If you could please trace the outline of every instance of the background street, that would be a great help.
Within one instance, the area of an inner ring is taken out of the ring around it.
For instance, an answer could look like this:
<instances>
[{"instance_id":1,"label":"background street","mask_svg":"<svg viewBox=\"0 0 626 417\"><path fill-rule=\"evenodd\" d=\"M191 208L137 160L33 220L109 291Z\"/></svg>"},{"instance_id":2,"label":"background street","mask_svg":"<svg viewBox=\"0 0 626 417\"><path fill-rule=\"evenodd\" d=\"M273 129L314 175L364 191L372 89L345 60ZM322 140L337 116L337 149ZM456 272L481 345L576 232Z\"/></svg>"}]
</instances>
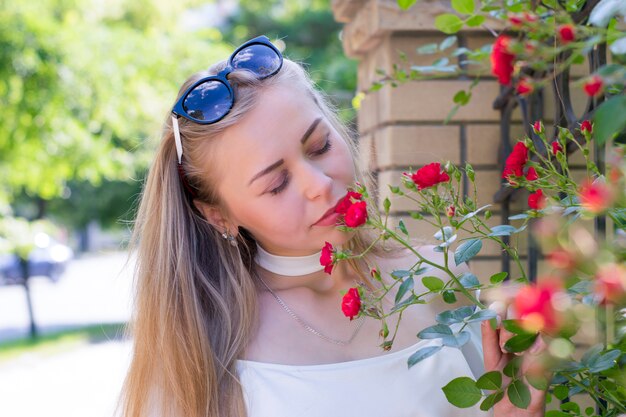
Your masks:
<instances>
[{"instance_id":1,"label":"background street","mask_svg":"<svg viewBox=\"0 0 626 417\"><path fill-rule=\"evenodd\" d=\"M112 340L71 344L62 351L48 351L23 354L15 358L0 363L0 416L5 417L71 417L110 417L130 360L131 342L120 337ZM34 278L31 283L31 288L35 318L39 331L45 333L65 328L97 324L126 322L130 315L130 294L133 263L122 269L127 254L122 252L101 254L88 254L71 262L65 274L56 284L44 278ZM28 335L28 320L24 290L19 286L0 287L0 342Z\"/></svg>"}]
</instances>

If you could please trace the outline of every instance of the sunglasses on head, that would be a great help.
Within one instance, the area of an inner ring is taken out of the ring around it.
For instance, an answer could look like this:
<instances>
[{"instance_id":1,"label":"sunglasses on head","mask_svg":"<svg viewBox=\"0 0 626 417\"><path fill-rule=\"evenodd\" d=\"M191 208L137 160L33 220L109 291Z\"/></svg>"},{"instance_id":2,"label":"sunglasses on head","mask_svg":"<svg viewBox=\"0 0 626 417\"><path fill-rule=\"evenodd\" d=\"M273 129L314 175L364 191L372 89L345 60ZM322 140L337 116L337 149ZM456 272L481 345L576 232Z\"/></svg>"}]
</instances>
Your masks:
<instances>
[{"instance_id":1,"label":"sunglasses on head","mask_svg":"<svg viewBox=\"0 0 626 417\"><path fill-rule=\"evenodd\" d=\"M283 60L282 54L269 40L266 36L260 36L246 42L237 48L231 55L225 68L215 75L205 77L197 81L183 93L172 109L172 121L179 166L181 164L182 154L182 147L178 123L178 118L182 117L199 124L212 124L224 118L230 111L234 103L234 95L232 87L227 77L232 71L243 69L253 72L260 80L276 74L282 66Z\"/></svg>"}]
</instances>

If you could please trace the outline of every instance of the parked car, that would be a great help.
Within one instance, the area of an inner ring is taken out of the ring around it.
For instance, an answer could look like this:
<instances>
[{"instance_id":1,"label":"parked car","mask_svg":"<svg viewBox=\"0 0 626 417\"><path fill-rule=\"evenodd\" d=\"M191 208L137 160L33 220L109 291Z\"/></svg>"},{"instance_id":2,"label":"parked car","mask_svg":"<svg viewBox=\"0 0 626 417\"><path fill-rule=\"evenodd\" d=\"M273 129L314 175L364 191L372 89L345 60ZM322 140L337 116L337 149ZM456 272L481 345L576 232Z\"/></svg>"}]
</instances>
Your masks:
<instances>
[{"instance_id":1,"label":"parked car","mask_svg":"<svg viewBox=\"0 0 626 417\"><path fill-rule=\"evenodd\" d=\"M29 259L29 267L30 277L39 276L46 276L54 282L58 281L64 272L70 260L73 258L74 254L71 248L54 240L52 237L45 233L38 233L35 237L35 249L30 252ZM22 282L22 272L19 260L16 254L0 254L0 285L18 284Z\"/></svg>"}]
</instances>

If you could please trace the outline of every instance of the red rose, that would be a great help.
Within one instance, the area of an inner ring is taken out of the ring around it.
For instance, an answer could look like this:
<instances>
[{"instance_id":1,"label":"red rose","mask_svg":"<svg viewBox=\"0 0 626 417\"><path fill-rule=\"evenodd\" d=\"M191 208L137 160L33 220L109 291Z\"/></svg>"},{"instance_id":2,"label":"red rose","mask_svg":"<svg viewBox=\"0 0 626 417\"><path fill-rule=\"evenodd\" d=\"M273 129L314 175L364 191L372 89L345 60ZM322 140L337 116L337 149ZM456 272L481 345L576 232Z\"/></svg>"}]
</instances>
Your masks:
<instances>
[{"instance_id":1,"label":"red rose","mask_svg":"<svg viewBox=\"0 0 626 417\"><path fill-rule=\"evenodd\" d=\"M528 149L523 142L518 142L514 147L511 153L507 158L505 162L505 166L502 174L502 178L508 179L509 183L513 184L509 177L512 175L519 176L523 176L523 168L528 160Z\"/></svg>"},{"instance_id":2,"label":"red rose","mask_svg":"<svg viewBox=\"0 0 626 417\"><path fill-rule=\"evenodd\" d=\"M333 258L334 250L333 246L329 242L325 242L325 246L322 249L320 259L320 264L324 266L324 271L329 274L331 274L333 267L334 262Z\"/></svg>"},{"instance_id":3,"label":"red rose","mask_svg":"<svg viewBox=\"0 0 626 417\"><path fill-rule=\"evenodd\" d=\"M508 17L508 19L511 25L517 28L521 27L523 25L524 21L520 15L514 14L510 14Z\"/></svg>"},{"instance_id":4,"label":"red rose","mask_svg":"<svg viewBox=\"0 0 626 417\"><path fill-rule=\"evenodd\" d=\"M533 193L530 194L528 198L528 205L531 209L538 210L542 209L545 205L546 199L541 189L539 189Z\"/></svg>"},{"instance_id":5,"label":"red rose","mask_svg":"<svg viewBox=\"0 0 626 417\"><path fill-rule=\"evenodd\" d=\"M588 132L590 135L593 131L593 130L591 122L588 120L584 120L581 124L580 130L583 132Z\"/></svg>"},{"instance_id":6,"label":"red rose","mask_svg":"<svg viewBox=\"0 0 626 417\"><path fill-rule=\"evenodd\" d=\"M518 95L520 95L524 96L528 95L534 91L534 87L532 83L531 83L526 79L521 79L518 84L516 88L516 91Z\"/></svg>"},{"instance_id":7,"label":"red rose","mask_svg":"<svg viewBox=\"0 0 626 417\"><path fill-rule=\"evenodd\" d=\"M414 182L418 186L418 190L431 187L440 183L449 181L451 179L446 172L442 171L440 163L436 162L424 166L410 176Z\"/></svg>"},{"instance_id":8,"label":"red rose","mask_svg":"<svg viewBox=\"0 0 626 417\"><path fill-rule=\"evenodd\" d=\"M584 182L579 191L581 206L591 213L599 214L608 208L612 203L613 200L611 191L607 185L600 181L592 182L590 179Z\"/></svg>"},{"instance_id":9,"label":"red rose","mask_svg":"<svg viewBox=\"0 0 626 417\"><path fill-rule=\"evenodd\" d=\"M527 172L525 177L527 181L534 181L538 179L539 178L537 173L534 167L530 167Z\"/></svg>"},{"instance_id":10,"label":"red rose","mask_svg":"<svg viewBox=\"0 0 626 417\"><path fill-rule=\"evenodd\" d=\"M575 254L563 248L557 248L548 253L546 257L549 264L556 268L565 270L571 272L575 267L577 262Z\"/></svg>"},{"instance_id":11,"label":"red rose","mask_svg":"<svg viewBox=\"0 0 626 417\"><path fill-rule=\"evenodd\" d=\"M358 315L360 311L361 305L361 300L360 295L357 288L354 287L349 289L347 293L343 296L341 308L345 316L350 318L350 320L353 320L353 317Z\"/></svg>"},{"instance_id":12,"label":"red rose","mask_svg":"<svg viewBox=\"0 0 626 417\"><path fill-rule=\"evenodd\" d=\"M558 141L554 141L551 143L552 153L552 154L556 156L558 152L563 152L563 149L561 145Z\"/></svg>"},{"instance_id":13,"label":"red rose","mask_svg":"<svg viewBox=\"0 0 626 417\"><path fill-rule=\"evenodd\" d=\"M593 97L597 95L602 92L603 86L603 79L597 75L593 75L584 85L583 88L585 92L588 96Z\"/></svg>"},{"instance_id":14,"label":"red rose","mask_svg":"<svg viewBox=\"0 0 626 417\"><path fill-rule=\"evenodd\" d=\"M343 199L335 208L335 212L341 214L346 214L350 206L355 203L351 200L353 199L356 200L360 200L362 196L361 194L356 192L350 191L348 191L346 195Z\"/></svg>"},{"instance_id":15,"label":"red rose","mask_svg":"<svg viewBox=\"0 0 626 417\"><path fill-rule=\"evenodd\" d=\"M540 121L536 121L533 125L533 129L536 134L539 134L544 132L544 127L542 122Z\"/></svg>"},{"instance_id":16,"label":"red rose","mask_svg":"<svg viewBox=\"0 0 626 417\"><path fill-rule=\"evenodd\" d=\"M348 209L345 215L344 219L346 226L355 228L363 224L367 221L367 209L365 201L359 201L359 202L352 204Z\"/></svg>"},{"instance_id":17,"label":"red rose","mask_svg":"<svg viewBox=\"0 0 626 417\"><path fill-rule=\"evenodd\" d=\"M558 29L559 36L563 44L567 44L575 39L575 31L573 26L568 24L564 24L566 25L561 25Z\"/></svg>"},{"instance_id":18,"label":"red rose","mask_svg":"<svg viewBox=\"0 0 626 417\"><path fill-rule=\"evenodd\" d=\"M533 23L537 21L538 20L538 16L532 13L526 12L525 11L524 16L525 18L528 23Z\"/></svg>"},{"instance_id":19,"label":"red rose","mask_svg":"<svg viewBox=\"0 0 626 417\"><path fill-rule=\"evenodd\" d=\"M497 76L500 84L505 85L509 85L511 81L511 76L513 72L513 62L516 56L508 52L508 46L511 40L509 36L500 35L496 40L493 46L492 52L490 57L492 69L492 74Z\"/></svg>"},{"instance_id":20,"label":"red rose","mask_svg":"<svg viewBox=\"0 0 626 417\"><path fill-rule=\"evenodd\" d=\"M616 303L626 296L626 267L615 263L600 266L595 276L594 292L599 296L601 304Z\"/></svg>"},{"instance_id":21,"label":"red rose","mask_svg":"<svg viewBox=\"0 0 626 417\"><path fill-rule=\"evenodd\" d=\"M534 285L525 286L519 291L514 300L514 307L520 322L521 327L532 332L543 331L547 333L553 332L559 329L561 320L553 305L554 296L558 289L557 284L548 282Z\"/></svg>"}]
</instances>

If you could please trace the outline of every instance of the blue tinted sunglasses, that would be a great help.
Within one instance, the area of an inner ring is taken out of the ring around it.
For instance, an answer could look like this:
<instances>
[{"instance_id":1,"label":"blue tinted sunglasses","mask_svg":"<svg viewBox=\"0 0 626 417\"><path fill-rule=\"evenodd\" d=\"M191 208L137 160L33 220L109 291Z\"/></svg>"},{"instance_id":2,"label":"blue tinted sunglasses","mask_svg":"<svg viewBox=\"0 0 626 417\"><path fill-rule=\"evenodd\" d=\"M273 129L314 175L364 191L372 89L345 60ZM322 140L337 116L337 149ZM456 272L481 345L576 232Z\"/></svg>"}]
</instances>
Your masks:
<instances>
[{"instance_id":1,"label":"blue tinted sunglasses","mask_svg":"<svg viewBox=\"0 0 626 417\"><path fill-rule=\"evenodd\" d=\"M197 81L184 92L172 109L172 121L179 164L181 164L182 154L182 147L178 123L178 117L182 117L199 124L212 124L224 118L232 108L234 101L234 94L230 83L226 78L232 71L242 69L248 70L257 75L259 79L267 78L277 73L282 66L283 60L282 54L269 40L266 36L260 36L246 42L237 48L230 57L226 67L216 75L208 76Z\"/></svg>"}]
</instances>

